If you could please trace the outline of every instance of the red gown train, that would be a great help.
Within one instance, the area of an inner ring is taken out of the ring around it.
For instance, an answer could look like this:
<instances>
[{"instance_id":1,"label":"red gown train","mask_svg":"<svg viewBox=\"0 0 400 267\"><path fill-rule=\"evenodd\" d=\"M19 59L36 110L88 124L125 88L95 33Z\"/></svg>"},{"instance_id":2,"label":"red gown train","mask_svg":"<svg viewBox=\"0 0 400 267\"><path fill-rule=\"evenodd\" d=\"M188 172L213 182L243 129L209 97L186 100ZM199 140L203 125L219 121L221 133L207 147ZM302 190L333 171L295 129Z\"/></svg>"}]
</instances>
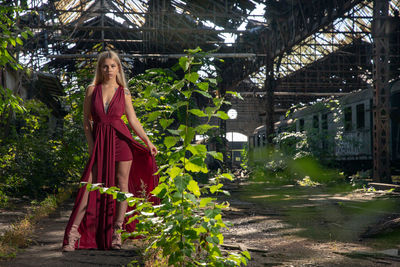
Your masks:
<instances>
[{"instance_id":1,"label":"red gown train","mask_svg":"<svg viewBox=\"0 0 400 267\"><path fill-rule=\"evenodd\" d=\"M129 192L137 196L142 196L144 188L148 194L158 185L158 176L153 174L157 171L155 160L148 149L133 139L131 134L128 128L121 118L125 110L125 99L123 87L119 87L115 93L110 103L107 113L106 113L103 105L101 84L94 88L92 97L91 110L92 117L94 122L93 127L94 146L92 155L87 163L81 178L81 182L87 182L91 171L95 166L97 169L97 177L93 177L93 183L102 183L104 187L116 186L115 175L115 136L117 132L128 141L129 146L132 151L133 157L128 184ZM89 193L88 204L85 215L80 225L78 230L81 235L80 242L76 244L76 248L83 249L111 249L111 244L114 218L116 213L116 202L111 195L101 194L97 191L93 191ZM76 216L84 193L87 187L83 187L79 189L71 215L65 231L63 245L67 244L68 238L67 234L70 230ZM124 229L130 232L134 231L135 227L135 223L125 224L128 218L125 218ZM150 201L157 204L159 200L154 197L150 197ZM132 208L128 207L128 211Z\"/></svg>"}]
</instances>

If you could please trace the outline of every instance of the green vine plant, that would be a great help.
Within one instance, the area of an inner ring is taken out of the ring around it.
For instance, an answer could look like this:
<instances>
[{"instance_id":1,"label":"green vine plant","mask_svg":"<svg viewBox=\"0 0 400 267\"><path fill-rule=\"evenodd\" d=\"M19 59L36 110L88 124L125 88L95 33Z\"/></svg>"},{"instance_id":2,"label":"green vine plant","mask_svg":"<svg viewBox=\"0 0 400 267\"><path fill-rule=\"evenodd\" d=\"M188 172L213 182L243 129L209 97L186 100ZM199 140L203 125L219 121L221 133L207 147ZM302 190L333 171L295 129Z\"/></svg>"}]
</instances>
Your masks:
<instances>
[{"instance_id":1,"label":"green vine plant","mask_svg":"<svg viewBox=\"0 0 400 267\"><path fill-rule=\"evenodd\" d=\"M217 78L200 77L201 68L206 62L205 53L198 48L187 51L188 55L179 59L179 64L170 70L158 69L149 70L146 74L133 80L135 88L131 89L135 97L134 104L136 111L142 119L142 124L154 134L150 136L159 149L158 163L162 162L158 172L160 176L159 185L151 192L161 200L161 204L153 206L145 198L122 192L117 187L105 188L98 184L87 184L88 190L100 190L100 192L109 194L119 201L127 200L129 205L136 208L129 215L133 215L129 221L137 221L135 233L123 233L124 238L141 236L146 240L145 256L160 255L152 265L185 266L235 266L246 265L251 256L248 251L237 253L221 251L220 247L225 240L221 230L228 227L222 218L222 210L230 205L227 203L218 203L213 195L220 193L230 195L223 189L222 179L233 180L233 175L219 171L211 176L207 184L200 184L196 179L209 171L205 162L207 154L222 162L223 158L222 153L207 151L206 145L193 143L195 135L206 135L218 126L210 125L211 118L228 119L227 114L220 110L222 105L230 103L221 97L213 97L216 91ZM199 107L195 100L200 97L207 100L208 106ZM240 97L236 92L226 92L229 94Z\"/></svg>"},{"instance_id":2,"label":"green vine plant","mask_svg":"<svg viewBox=\"0 0 400 267\"><path fill-rule=\"evenodd\" d=\"M339 145L350 141L348 136L344 132L344 122L343 105L339 99L330 98L310 103L307 105L301 103L291 107L285 115L289 123L280 130L273 139L274 146L271 148L254 148L251 152L251 167L262 174L257 177L264 177L272 182L281 183L295 183L304 186L316 186L320 183L325 184L334 183L343 181L344 177L336 168L337 164L335 150ZM327 115L327 123L330 127L320 127L319 116L317 128L314 126L312 116L319 113ZM296 122L300 119L305 119L304 129L300 131L296 131ZM333 168L329 172L327 168ZM304 112L300 110L307 108Z\"/></svg>"},{"instance_id":3,"label":"green vine plant","mask_svg":"<svg viewBox=\"0 0 400 267\"><path fill-rule=\"evenodd\" d=\"M23 45L23 40L27 40L29 36L33 36L32 32L26 28L21 29L17 25L17 21L19 13L23 12L23 8L18 7L2 5L0 7L0 60L0 69L7 67L10 67L17 71L20 71L24 69L19 63L13 53L18 47ZM25 110L22 99L11 90L0 85L0 127L5 133L4 127L6 127L5 122L9 122L9 117L14 113L23 113ZM2 139L6 136L0 136Z\"/></svg>"}]
</instances>

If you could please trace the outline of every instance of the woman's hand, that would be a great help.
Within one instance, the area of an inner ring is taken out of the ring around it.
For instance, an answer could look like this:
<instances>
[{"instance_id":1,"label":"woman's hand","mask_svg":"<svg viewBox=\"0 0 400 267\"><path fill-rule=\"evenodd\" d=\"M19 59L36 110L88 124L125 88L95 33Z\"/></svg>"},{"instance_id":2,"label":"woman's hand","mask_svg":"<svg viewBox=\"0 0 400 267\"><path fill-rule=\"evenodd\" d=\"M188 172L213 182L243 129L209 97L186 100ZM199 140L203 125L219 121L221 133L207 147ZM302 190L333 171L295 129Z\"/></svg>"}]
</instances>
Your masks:
<instances>
[{"instance_id":1,"label":"woman's hand","mask_svg":"<svg viewBox=\"0 0 400 267\"><path fill-rule=\"evenodd\" d=\"M158 151L156 147L155 147L150 141L147 145L149 149L152 156L156 156L158 153Z\"/></svg>"}]
</instances>

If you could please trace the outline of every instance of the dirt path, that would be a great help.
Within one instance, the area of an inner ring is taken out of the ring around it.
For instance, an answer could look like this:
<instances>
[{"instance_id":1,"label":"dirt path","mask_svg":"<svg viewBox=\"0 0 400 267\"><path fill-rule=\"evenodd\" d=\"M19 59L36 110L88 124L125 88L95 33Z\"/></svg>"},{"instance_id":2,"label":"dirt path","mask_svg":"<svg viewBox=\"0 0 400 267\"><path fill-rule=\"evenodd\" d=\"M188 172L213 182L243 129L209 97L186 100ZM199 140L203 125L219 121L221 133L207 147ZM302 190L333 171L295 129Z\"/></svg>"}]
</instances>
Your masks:
<instances>
[{"instance_id":1,"label":"dirt path","mask_svg":"<svg viewBox=\"0 0 400 267\"><path fill-rule=\"evenodd\" d=\"M290 186L273 186L263 183L252 184L237 182L229 185L227 189L231 192L231 197L227 198L230 203L230 208L224 212L224 218L232 223L232 227L224 233L225 243L241 249L248 249L251 254L252 258L248 266L319 266L323 267L338 266L364 267L389 266L400 266L400 232L394 233L381 238L361 239L360 235L372 221L378 221L388 215L400 214L399 195L386 197L385 193L373 192L331 192L327 189L302 188Z\"/></svg>"},{"instance_id":2,"label":"dirt path","mask_svg":"<svg viewBox=\"0 0 400 267\"><path fill-rule=\"evenodd\" d=\"M0 266L8 267L48 266L69 266L73 267L94 266L122 266L127 264L134 259L139 260L138 252L128 245L125 245L122 250L118 251L77 250L77 251L66 253L61 252L61 245L64 234L64 229L68 220L72 207L72 202L68 202L60 207L58 210L42 221L35 232L34 241L34 245L18 253L16 259L5 262L0 262Z\"/></svg>"},{"instance_id":3,"label":"dirt path","mask_svg":"<svg viewBox=\"0 0 400 267\"><path fill-rule=\"evenodd\" d=\"M237 182L229 185L227 189L231 191L232 196L226 199L231 203L230 209L224 211L224 218L233 224L224 232L224 249L238 252L247 248L253 257L247 266L321 266L325 267L336 266L366 267L385 266L400 266L399 250L400 246L400 233L383 239L362 239L357 236L365 230L365 226L387 214L400 214L400 198L394 199L380 198L378 202L371 202L373 195L366 193L341 193L327 192L328 189L306 189L283 186L279 187L270 187L264 184L249 184ZM0 262L0 266L124 266L134 259L140 260L139 252L131 245L126 244L121 251L80 250L70 253L61 253L61 243L72 204L67 202L48 218L42 221L36 232L34 245L18 254L16 259L8 262Z\"/></svg>"}]
</instances>

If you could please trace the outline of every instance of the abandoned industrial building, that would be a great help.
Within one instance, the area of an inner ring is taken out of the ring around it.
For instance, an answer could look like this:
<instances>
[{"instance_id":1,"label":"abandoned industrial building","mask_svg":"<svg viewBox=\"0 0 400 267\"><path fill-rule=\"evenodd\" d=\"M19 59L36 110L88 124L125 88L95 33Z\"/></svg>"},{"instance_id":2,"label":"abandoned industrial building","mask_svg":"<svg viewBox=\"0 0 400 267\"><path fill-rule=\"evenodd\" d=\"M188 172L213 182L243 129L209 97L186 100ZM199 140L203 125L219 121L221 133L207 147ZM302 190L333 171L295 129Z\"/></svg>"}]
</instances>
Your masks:
<instances>
[{"instance_id":1,"label":"abandoned industrial building","mask_svg":"<svg viewBox=\"0 0 400 267\"><path fill-rule=\"evenodd\" d=\"M118 54L127 83L125 94L131 95L134 109L146 133L141 135L126 112L122 120L133 128L133 141L150 150L153 143L158 150L152 168L157 164L156 182L150 186L141 180L132 194L139 198L139 190L155 206L134 210L141 205L133 199L130 215L143 224L138 236L148 236L158 250L148 263L146 256L135 256L139 266L238 266L242 264L252 266L336 266L335 260L343 266L381 266L374 256L352 257L345 253L356 253L348 249L336 254L330 250L316 249L311 255L331 253L332 261L303 257L293 255L284 260L285 251L272 245L273 234L265 229L261 218L253 232L239 228L253 216L268 217L267 213L289 216L293 221L283 223L301 229L317 227L299 223L289 208L268 201L277 198L288 203L298 194L305 195L296 199L308 213L317 204L300 201L324 198L338 213L337 220L325 217L321 221L331 221L329 236L336 235L338 242L351 242L393 232L398 241L365 241L364 247L357 243L358 252L367 247L373 250L395 249L394 254L381 253L383 262L394 265L400 261L400 228L398 194L400 190L400 0L184 0L2 0L0 64L0 150L0 212L7 214L7 205L20 197L42 200L49 195L76 189L83 171L99 159L113 159L112 169L102 170L104 175L120 165L107 151L93 156L81 125L87 103L88 87L93 82L102 98L106 91L93 81L97 64L102 67L98 54L111 50ZM362 215L347 225L344 219L354 216L339 210L339 197L361 209L371 209L362 202L387 201L372 208L382 210L381 214L367 215L363 223ZM216 202L233 201L226 214L220 206L217 211L233 221L233 230L221 230L227 226L203 226L212 220L219 224L217 213L210 215L212 199L203 200L200 195L219 194ZM120 183L103 184L101 178L91 191L99 190L97 200L107 197L129 202L131 196L110 190ZM0 222L0 259L14 253L11 247L1 248L7 237L5 227L11 223L6 215ZM157 221L157 216L168 218L181 211L183 218L204 214L205 219L184 224L180 219ZM108 260L98 254L99 262L89 255L77 254L77 262L86 257L95 265ZM27 266L32 253L8 263ZM339 184L352 187L338 194L326 189ZM82 225L79 231L81 248L108 248L86 246ZM100 124L112 124L94 119L90 127L95 134ZM176 237L171 231L179 222L184 237ZM258 245L254 240L260 231L266 238ZM126 262L118 258L111 266L125 266ZM133 157L142 157L139 150L133 150ZM322 191L302 191L298 186ZM278 249L274 259L269 254L274 248ZM76 238L72 251L80 248ZM95 192L76 194L88 194L93 202ZM333 224L340 225L341 229L331 230ZM150 220L143 214L157 214ZM49 261L58 266L60 258ZM246 251L253 252L251 260L247 257ZM219 231L224 232L226 247ZM112 141L110 153L117 147ZM285 234L279 231L280 241ZM223 181L232 176L234 181ZM299 245L304 248L312 243Z\"/></svg>"}]
</instances>

